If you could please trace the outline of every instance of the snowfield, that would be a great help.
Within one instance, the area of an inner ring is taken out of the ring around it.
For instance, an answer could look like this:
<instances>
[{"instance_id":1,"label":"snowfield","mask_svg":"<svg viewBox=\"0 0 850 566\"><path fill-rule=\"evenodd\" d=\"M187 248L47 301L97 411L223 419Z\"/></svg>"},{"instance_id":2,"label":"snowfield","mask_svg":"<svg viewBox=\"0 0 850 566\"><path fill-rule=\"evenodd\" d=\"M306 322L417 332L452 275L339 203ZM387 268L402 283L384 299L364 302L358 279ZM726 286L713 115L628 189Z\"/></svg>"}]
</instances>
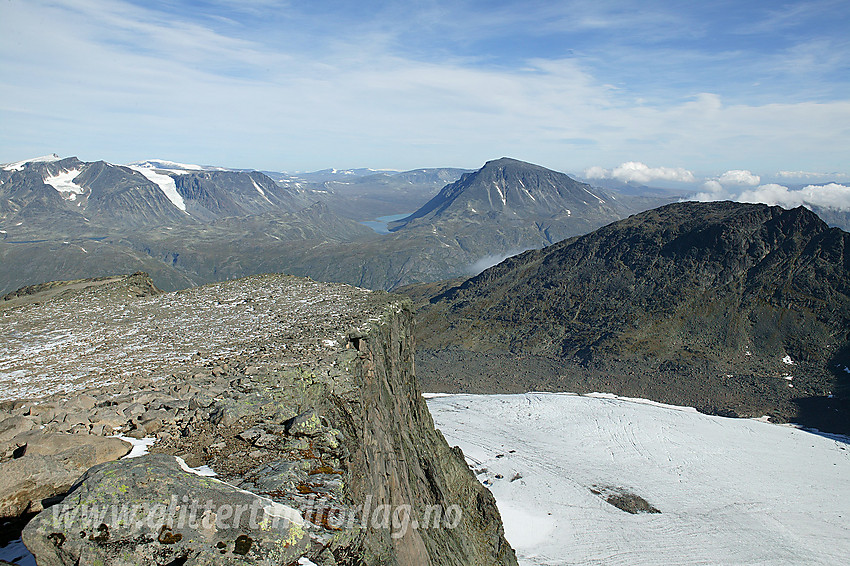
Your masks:
<instances>
[{"instance_id":1,"label":"snowfield","mask_svg":"<svg viewBox=\"0 0 850 566\"><path fill-rule=\"evenodd\" d=\"M44 183L53 187L66 198L71 200L75 200L76 196L85 192L84 188L74 183L73 179L80 174L80 170L73 169L71 170L58 173L54 176L49 176L44 179Z\"/></svg>"},{"instance_id":2,"label":"snowfield","mask_svg":"<svg viewBox=\"0 0 850 566\"><path fill-rule=\"evenodd\" d=\"M604 564L609 565L747 565L848 564L850 545L850 437L823 435L759 421L706 416L689 409L600 395L532 393L520 395L427 395L433 419L450 444L460 446L480 480L494 492L509 539L522 565ZM630 514L605 501L605 495L618 492L638 495L661 512Z\"/></svg>"},{"instance_id":3,"label":"snowfield","mask_svg":"<svg viewBox=\"0 0 850 566\"><path fill-rule=\"evenodd\" d=\"M168 175L160 173L148 168L137 166L131 166L130 168L142 174L149 180L157 184L168 199L178 208L182 211L186 212L186 206L184 200L177 190L175 180Z\"/></svg>"}]
</instances>

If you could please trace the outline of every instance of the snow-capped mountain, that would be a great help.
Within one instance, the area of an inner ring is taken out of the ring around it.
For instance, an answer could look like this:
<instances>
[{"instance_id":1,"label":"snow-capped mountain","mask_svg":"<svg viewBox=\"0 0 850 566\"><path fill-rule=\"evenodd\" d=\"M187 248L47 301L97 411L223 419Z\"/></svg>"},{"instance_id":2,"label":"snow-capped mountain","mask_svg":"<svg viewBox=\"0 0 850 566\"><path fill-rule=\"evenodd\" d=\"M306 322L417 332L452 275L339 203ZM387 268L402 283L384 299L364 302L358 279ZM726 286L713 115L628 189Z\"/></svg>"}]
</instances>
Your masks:
<instances>
[{"instance_id":1,"label":"snow-capped mountain","mask_svg":"<svg viewBox=\"0 0 850 566\"><path fill-rule=\"evenodd\" d=\"M28 163L41 163L52 162L62 160L56 153L45 156L32 158L16 162L4 164L0 164L0 169L7 171L21 171Z\"/></svg>"},{"instance_id":2,"label":"snow-capped mountain","mask_svg":"<svg viewBox=\"0 0 850 566\"><path fill-rule=\"evenodd\" d=\"M294 191L280 186L262 173L192 165L163 160L150 160L123 166L100 161L84 162L74 157L63 159L53 155L3 165L0 171L0 221L55 221L59 218L72 223L100 222L115 227L149 227L164 224L206 222L228 216L241 216L276 211L291 212L309 204Z\"/></svg>"},{"instance_id":3,"label":"snow-capped mountain","mask_svg":"<svg viewBox=\"0 0 850 566\"><path fill-rule=\"evenodd\" d=\"M179 209L161 188L137 171L101 161L86 163L74 157L62 159L37 159L6 166L0 172L0 221L47 224L53 223L60 227L64 224L82 224L94 221L106 224L136 227L178 222L187 220L185 212Z\"/></svg>"}]
</instances>

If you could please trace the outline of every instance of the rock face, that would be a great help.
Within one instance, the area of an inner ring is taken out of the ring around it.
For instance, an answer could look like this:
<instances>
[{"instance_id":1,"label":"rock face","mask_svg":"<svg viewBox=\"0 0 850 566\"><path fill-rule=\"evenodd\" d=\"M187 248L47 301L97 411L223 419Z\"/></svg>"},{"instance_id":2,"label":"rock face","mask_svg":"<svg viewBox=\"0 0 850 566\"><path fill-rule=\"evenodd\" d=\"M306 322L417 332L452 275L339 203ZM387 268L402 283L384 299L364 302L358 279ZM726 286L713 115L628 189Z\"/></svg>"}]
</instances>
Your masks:
<instances>
[{"instance_id":1,"label":"rock face","mask_svg":"<svg viewBox=\"0 0 850 566\"><path fill-rule=\"evenodd\" d=\"M412 318L409 302L390 294L269 274L172 293L133 297L123 279L5 308L3 321L9 334L24 315L30 337L80 327L83 316L97 332L77 340L100 339L95 348L64 347L41 360L3 360L6 368L21 363L21 388L28 380L44 384L43 375L70 375L40 399L4 404L11 417L22 417L47 434L68 427L78 435L122 434L155 439L151 452L181 457L188 466L208 465L225 482L299 512L309 544L294 558L307 557L318 565L367 564L516 564L514 554L503 537L500 517L491 494L477 482L459 450L450 449L434 426L414 376ZM57 537L46 525L53 509L45 510L26 531L27 542L34 551L68 560L96 555L107 541L101 533L129 541L109 520L80 542L55 553ZM65 498L65 514L81 508L84 493L115 492L104 483L110 474L141 474L144 468L122 462L96 469ZM102 366L101 355L112 361L96 382L68 373L70 368ZM129 556L147 556L153 549L131 547L150 544L147 533L123 545ZM186 474L157 466L158 482L186 483ZM165 553L188 564L204 564L202 555L180 552ZM168 536L194 540L195 535L170 523ZM232 534L260 541L260 535L228 533L224 551L233 552ZM29 426L14 421L8 430ZM76 317L62 318L61 312L74 312ZM247 555L260 564L261 554Z\"/></svg>"},{"instance_id":2,"label":"rock face","mask_svg":"<svg viewBox=\"0 0 850 566\"><path fill-rule=\"evenodd\" d=\"M446 376L456 367L476 385L501 374L505 387L609 392L695 406L708 412L797 420L819 428L848 428L847 413L850 336L850 234L829 226L808 210L723 202L673 204L628 218L586 235L514 257L426 301L419 329L420 341ZM517 364L517 353L525 357L523 364L554 365L552 374L511 384L512 376L523 375L514 366L495 363L487 372L475 361L483 354Z\"/></svg>"}]
</instances>

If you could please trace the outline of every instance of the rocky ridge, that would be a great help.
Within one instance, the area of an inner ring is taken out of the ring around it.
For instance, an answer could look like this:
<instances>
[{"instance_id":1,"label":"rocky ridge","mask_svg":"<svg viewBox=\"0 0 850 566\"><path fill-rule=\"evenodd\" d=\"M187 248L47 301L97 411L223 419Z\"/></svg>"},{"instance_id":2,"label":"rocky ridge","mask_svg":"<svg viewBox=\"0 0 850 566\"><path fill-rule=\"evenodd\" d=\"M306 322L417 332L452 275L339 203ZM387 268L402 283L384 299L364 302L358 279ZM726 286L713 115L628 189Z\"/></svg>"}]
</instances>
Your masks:
<instances>
[{"instance_id":1,"label":"rocky ridge","mask_svg":"<svg viewBox=\"0 0 850 566\"><path fill-rule=\"evenodd\" d=\"M444 290L434 287L436 294L423 301L417 329L420 351L425 350L427 386L441 391L452 387L475 391L555 390L584 392L601 391L696 407L710 413L792 420L834 432L850 430L848 404L850 325L850 234L824 224L812 211L727 202L707 203L682 202L642 213L587 234L511 258L473 278Z\"/></svg>"},{"instance_id":2,"label":"rocky ridge","mask_svg":"<svg viewBox=\"0 0 850 566\"><path fill-rule=\"evenodd\" d=\"M504 539L493 497L478 483L459 452L449 448L434 427L413 375L412 315L406 301L388 294L276 275L260 276L173 293L159 293L142 273L93 285L77 282L62 292L58 283L47 287L50 296L22 292L0 308L2 334L27 337L54 336L63 328L75 338L53 341L50 355L25 368L6 351L0 356L7 386L0 429L7 431L0 467L17 465L37 443L31 435L67 434L94 440L121 433L126 438L155 439L150 456L101 464L81 478L64 501L35 516L24 532L24 540L44 564L74 563L81 555L101 557L105 564L158 563L212 564L216 558L256 564L274 554L286 563L305 556L317 564L515 564L514 554ZM115 505L130 500L167 503L166 493L143 487L144 481L111 483L110 477L161 478L152 483L172 482L193 497L260 502L264 507L298 513L287 529L238 531L223 528L201 533L166 522L135 532L108 521L89 527L84 541L65 542L81 525L73 514L93 501ZM401 529L371 512L379 507L406 510L423 527ZM456 504L461 511L453 528L428 523L435 505L446 511ZM180 457L186 468L209 466L226 485L188 473L161 456ZM26 381L39 383L38 398L24 400L7 385L11 380L28 392ZM98 370L79 376L70 370L88 362ZM77 311L79 318L62 318L59 313ZM31 512L48 498L39 493ZM61 496L66 486L57 486L55 495Z\"/></svg>"}]
</instances>

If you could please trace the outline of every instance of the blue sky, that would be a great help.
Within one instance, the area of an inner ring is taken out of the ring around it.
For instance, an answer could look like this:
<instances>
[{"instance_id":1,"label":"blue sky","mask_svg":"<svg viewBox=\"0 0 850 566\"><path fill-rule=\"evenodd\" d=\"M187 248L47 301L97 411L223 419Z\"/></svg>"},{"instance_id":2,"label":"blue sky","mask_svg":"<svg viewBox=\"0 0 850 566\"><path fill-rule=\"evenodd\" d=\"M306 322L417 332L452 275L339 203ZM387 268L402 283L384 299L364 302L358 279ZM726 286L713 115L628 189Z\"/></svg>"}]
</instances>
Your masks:
<instances>
[{"instance_id":1,"label":"blue sky","mask_svg":"<svg viewBox=\"0 0 850 566\"><path fill-rule=\"evenodd\" d=\"M684 1L442 2L341 2L122 0L4 0L0 5L0 163L52 152L120 163L149 158L237 167L291 171L364 166L403 169L427 166L479 167L486 160L508 155L571 173L592 170L611 177L621 164L635 162L672 179L679 170L707 179L740 170L775 179L780 171L822 174L834 181L848 178L850 162L850 1L834 0L806 2Z\"/></svg>"}]
</instances>

